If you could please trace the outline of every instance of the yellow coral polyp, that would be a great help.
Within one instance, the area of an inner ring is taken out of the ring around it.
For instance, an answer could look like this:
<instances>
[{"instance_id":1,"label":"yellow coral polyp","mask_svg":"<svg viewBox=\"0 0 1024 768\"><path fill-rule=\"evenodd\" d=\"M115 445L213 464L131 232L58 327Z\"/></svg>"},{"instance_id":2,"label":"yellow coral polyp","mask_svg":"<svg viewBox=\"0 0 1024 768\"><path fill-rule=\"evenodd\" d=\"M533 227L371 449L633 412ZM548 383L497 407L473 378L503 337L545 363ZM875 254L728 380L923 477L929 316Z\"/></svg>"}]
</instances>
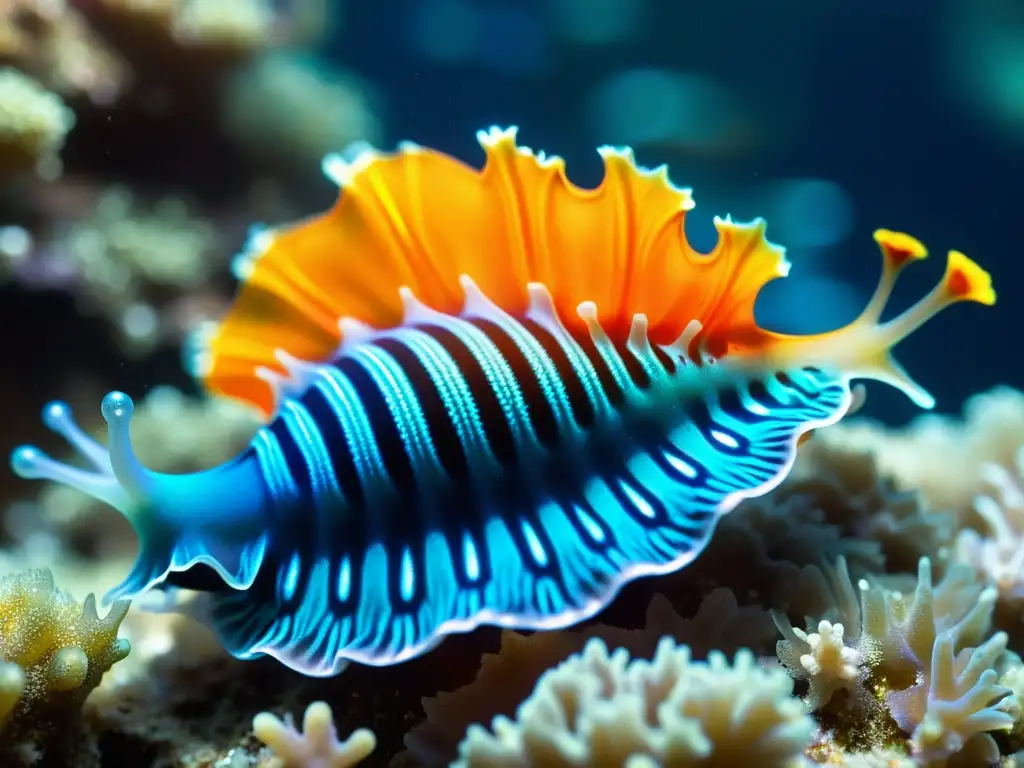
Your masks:
<instances>
[{"instance_id":1,"label":"yellow coral polyp","mask_svg":"<svg viewBox=\"0 0 1024 768\"><path fill-rule=\"evenodd\" d=\"M116 601L103 619L98 616L94 595L88 596L82 605L56 587L49 570L32 570L0 580L0 765L13 765L7 754L27 750L45 754L53 743L72 738L82 702L110 667L129 653L129 643L118 637L119 625L129 609L130 601Z\"/></svg>"}]
</instances>

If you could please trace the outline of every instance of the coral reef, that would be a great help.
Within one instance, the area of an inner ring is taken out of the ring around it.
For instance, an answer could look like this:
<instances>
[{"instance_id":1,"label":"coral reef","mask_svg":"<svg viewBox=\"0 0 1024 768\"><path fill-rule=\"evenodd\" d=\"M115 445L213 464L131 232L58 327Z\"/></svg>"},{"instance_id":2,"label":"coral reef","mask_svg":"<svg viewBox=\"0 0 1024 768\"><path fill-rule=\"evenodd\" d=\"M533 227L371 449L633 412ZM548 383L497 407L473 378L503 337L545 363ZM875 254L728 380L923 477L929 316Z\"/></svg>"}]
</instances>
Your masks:
<instances>
[{"instance_id":1,"label":"coral reef","mask_svg":"<svg viewBox=\"0 0 1024 768\"><path fill-rule=\"evenodd\" d=\"M739 652L732 665L717 651L705 662L692 662L688 648L666 639L660 643L652 661L630 659L624 648L610 654L602 640L592 638L582 652L541 676L532 695L519 708L514 721L504 717L495 718L491 730L472 725L459 749L458 766L560 766L682 765L721 766L751 764L782 767L804 765L803 751L810 745L815 726L791 693L792 683L784 673L759 667L750 651Z\"/></svg>"},{"instance_id":2,"label":"coral reef","mask_svg":"<svg viewBox=\"0 0 1024 768\"><path fill-rule=\"evenodd\" d=\"M998 749L988 732L1012 730L1020 707L1013 689L999 684L996 663L1006 649L1006 633L990 634L996 591L975 579L969 567L956 563L933 588L929 559L922 558L913 595L905 595L862 580L854 587L842 558L826 572L832 592L833 617L810 622L818 631L802 631L792 626L784 615L774 615L782 636L776 650L781 663L797 678L810 684L803 700L810 711L826 710L841 690L849 694L825 716L835 715L832 737L848 745L880 747L901 737L885 724L888 715L901 732L910 735L910 752L921 765L941 764L973 741L972 748L982 754L998 756ZM865 733L863 723L875 725Z\"/></svg>"},{"instance_id":3,"label":"coral reef","mask_svg":"<svg viewBox=\"0 0 1024 768\"><path fill-rule=\"evenodd\" d=\"M95 597L89 595L81 605L56 588L50 571L36 570L6 577L0 584L0 760L5 765L33 765L42 759L53 760L57 757L82 763L97 751L89 731L80 720L79 711L86 697L112 665L126 657L129 651L128 641L118 638L118 629L129 608L128 601L115 602L104 619L97 615Z\"/></svg>"},{"instance_id":4,"label":"coral reef","mask_svg":"<svg viewBox=\"0 0 1024 768\"><path fill-rule=\"evenodd\" d=\"M422 659L392 668L355 667L333 680L302 679L268 660L243 663L229 657L209 630L187 616L145 612L117 602L101 620L91 597L79 605L54 584L101 590L124 578L138 544L124 519L72 490L47 484L39 491L5 481L0 551L0 621L0 765L258 768L343 765L590 765L964 767L1024 762L1024 392L1001 387L969 398L960 416L927 415L900 429L854 415L803 442L792 476L765 497L743 503L721 521L707 550L682 572L632 583L600 617L570 630L529 634L487 628L449 639ZM255 416L239 406L195 395L177 363L186 334L222 312L232 291L231 260L252 221L285 222L330 200L337 190L315 175L323 154L362 140L385 143L409 130L392 124L386 90L345 46L316 47L339 21L334 0L0 0L0 289L13 348L4 384L5 439L30 438L20 413L49 395L89 404L87 430L102 432L96 382L141 392L131 434L142 462L162 472L187 472L214 466L243 448L257 426ZM433 52L449 66L461 55L512 77L476 3L422 3L431 23L460 31L463 43ZM641 8L644 3L557 3L560 18L578 5L580 36L604 7ZM681 135L650 138L672 163L689 140ZM706 111L659 103L658 114ZM511 30L531 30L508 9Z\"/></svg>"},{"instance_id":5,"label":"coral reef","mask_svg":"<svg viewBox=\"0 0 1024 768\"><path fill-rule=\"evenodd\" d=\"M857 449L874 454L883 474L892 478L900 488L920 493L928 505L937 509L949 509L969 516L975 496L983 490L986 466L993 465L1012 468L1024 434L1024 393L1007 387L998 388L975 395L964 404L964 418L960 421L933 414L920 416L906 429L890 429L869 420L850 421L823 432L821 442L848 449Z\"/></svg>"},{"instance_id":6,"label":"coral reef","mask_svg":"<svg viewBox=\"0 0 1024 768\"><path fill-rule=\"evenodd\" d=\"M75 120L74 115L59 96L47 90L37 82L13 68L1 68L0 73L0 174L9 175L34 171L47 175L55 175L60 167L58 155Z\"/></svg>"}]
</instances>

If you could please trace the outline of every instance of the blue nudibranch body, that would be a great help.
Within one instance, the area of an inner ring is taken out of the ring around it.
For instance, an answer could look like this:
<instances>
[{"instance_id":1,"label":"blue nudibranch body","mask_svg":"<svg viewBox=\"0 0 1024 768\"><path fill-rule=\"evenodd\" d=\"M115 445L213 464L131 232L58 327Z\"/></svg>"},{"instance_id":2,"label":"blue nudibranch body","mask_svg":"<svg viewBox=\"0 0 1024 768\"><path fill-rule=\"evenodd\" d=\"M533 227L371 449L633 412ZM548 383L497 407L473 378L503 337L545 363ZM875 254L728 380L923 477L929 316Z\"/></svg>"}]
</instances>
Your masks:
<instances>
[{"instance_id":1,"label":"blue nudibranch body","mask_svg":"<svg viewBox=\"0 0 1024 768\"><path fill-rule=\"evenodd\" d=\"M764 239L764 224L716 220L720 241L709 255L692 250L682 230L691 194L670 184L664 170L638 169L629 150L602 149L606 178L596 190L581 190L566 180L562 161L516 145L514 130L480 132L487 159L482 171L411 143L388 155L363 146L325 160L325 170L343 189L331 211L291 227L256 232L235 267L244 284L226 319L194 340L192 367L209 391L249 402L269 416L245 452L219 468L180 477L152 472L136 461L128 434L133 402L122 393L110 393L101 405L110 436L106 448L81 432L62 403L48 405L43 418L92 464L91 472L57 462L30 447L19 448L11 459L17 474L72 484L119 509L134 525L142 546L135 568L107 599L157 590L199 589L206 618L232 653L244 659L268 653L307 675L334 675L350 661L384 666L424 653L446 635L486 624L536 629L568 626L598 612L628 580L681 568L702 552L721 514L777 485L790 469L801 435L839 420L851 403L850 380L869 377L896 385L925 408L932 400L892 359L888 350L940 309L962 299L991 304L996 299L987 274L959 252L951 252L942 282L910 309L883 323L881 315L899 270L926 253L909 235L878 231L884 269L875 295L854 323L825 335L786 336L758 328L753 305L762 286L788 270L782 250Z\"/></svg>"}]
</instances>

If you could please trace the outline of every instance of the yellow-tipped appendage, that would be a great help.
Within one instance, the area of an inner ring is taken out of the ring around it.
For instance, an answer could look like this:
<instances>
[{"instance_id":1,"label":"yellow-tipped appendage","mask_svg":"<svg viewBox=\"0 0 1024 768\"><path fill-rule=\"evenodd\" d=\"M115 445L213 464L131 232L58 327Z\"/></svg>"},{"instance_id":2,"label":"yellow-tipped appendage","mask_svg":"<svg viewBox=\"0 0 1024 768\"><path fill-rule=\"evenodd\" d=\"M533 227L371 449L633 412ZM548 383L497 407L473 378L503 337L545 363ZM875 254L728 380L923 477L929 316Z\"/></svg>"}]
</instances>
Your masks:
<instances>
[{"instance_id":1,"label":"yellow-tipped appendage","mask_svg":"<svg viewBox=\"0 0 1024 768\"><path fill-rule=\"evenodd\" d=\"M907 234L878 229L873 235L883 255L883 270L873 296L859 316L848 325L830 332L806 336L775 335L764 352L769 364L782 368L803 365L816 365L837 370L849 379L861 378L882 381L900 389L922 408L933 408L934 398L913 380L891 354L893 347L942 310L956 303L968 301L990 306L997 300L990 275L960 251L949 251L943 278L929 293L905 311L887 321L880 320L898 277L907 265L925 258L928 252L919 241Z\"/></svg>"}]
</instances>

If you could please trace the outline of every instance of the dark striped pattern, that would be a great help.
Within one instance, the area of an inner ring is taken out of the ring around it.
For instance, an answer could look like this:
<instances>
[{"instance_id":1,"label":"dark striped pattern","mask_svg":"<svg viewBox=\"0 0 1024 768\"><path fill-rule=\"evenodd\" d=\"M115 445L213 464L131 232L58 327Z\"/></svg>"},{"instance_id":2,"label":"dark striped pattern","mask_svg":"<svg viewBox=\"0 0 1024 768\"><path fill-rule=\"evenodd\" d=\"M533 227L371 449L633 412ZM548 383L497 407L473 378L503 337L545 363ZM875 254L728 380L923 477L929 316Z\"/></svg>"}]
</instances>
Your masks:
<instances>
[{"instance_id":1,"label":"dark striped pattern","mask_svg":"<svg viewBox=\"0 0 1024 768\"><path fill-rule=\"evenodd\" d=\"M530 516L533 489L522 487L524 465L537 466L568 449L570 454L555 461L562 468L572 463L572 448L566 436L594 430L600 413L625 407L626 395L590 338L562 341L536 321L452 318L443 325L407 327L382 336L321 368L319 379L263 431L261 456L267 475L287 477L294 492L281 494L274 551L322 553L340 568L339 547L358 559L349 566L352 595L360 592L358 555L379 541L392 553L421 540L428 528L446 533L452 553L465 550L460 532L472 530L481 542L484 501L501 499L511 514ZM620 346L616 351L629 374L629 385L642 392L652 385L649 377L632 353ZM514 525L512 535L527 560L535 560L527 537ZM400 558L390 558L392 593L401 582ZM670 373L675 367L665 355L658 358L659 369ZM487 567L485 547L476 546L480 569ZM552 552L539 524L532 533ZM302 595L301 567L298 586L288 592ZM317 511L315 515L294 513L297 509Z\"/></svg>"},{"instance_id":2,"label":"dark striped pattern","mask_svg":"<svg viewBox=\"0 0 1024 768\"><path fill-rule=\"evenodd\" d=\"M793 455L795 436L805 428L835 419L849 393L843 381L810 369L748 379L725 369L702 371L670 349L649 348L637 354L600 334L576 338L553 322L494 314L482 318L434 317L426 324L401 326L346 348L336 360L318 367L306 392L283 403L277 419L258 433L252 444L270 496L267 552L251 590L218 595L214 618L228 647L241 657L267 652L313 674L331 673L343 659L389 664L420 653L442 635L486 621L536 629L570 624L607 602L626 579L681 568L704 547L720 514L745 495L760 493L784 473Z\"/></svg>"}]
</instances>

